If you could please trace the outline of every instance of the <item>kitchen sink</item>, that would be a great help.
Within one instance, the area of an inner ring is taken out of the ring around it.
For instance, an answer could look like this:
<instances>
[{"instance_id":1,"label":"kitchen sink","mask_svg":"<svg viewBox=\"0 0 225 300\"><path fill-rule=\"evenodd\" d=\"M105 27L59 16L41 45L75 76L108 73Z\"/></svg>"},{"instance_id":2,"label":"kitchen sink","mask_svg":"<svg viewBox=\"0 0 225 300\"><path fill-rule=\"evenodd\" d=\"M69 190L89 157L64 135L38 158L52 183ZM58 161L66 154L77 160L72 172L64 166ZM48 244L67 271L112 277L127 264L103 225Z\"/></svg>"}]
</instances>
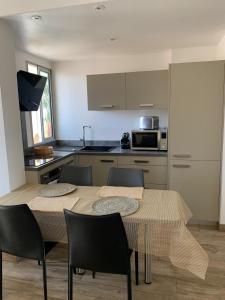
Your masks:
<instances>
[{"instance_id":1,"label":"kitchen sink","mask_svg":"<svg viewBox=\"0 0 225 300\"><path fill-rule=\"evenodd\" d=\"M114 148L115 150L115 147L109 146L85 146L85 147L80 150L80 151L93 152L109 152L113 150Z\"/></svg>"}]
</instances>

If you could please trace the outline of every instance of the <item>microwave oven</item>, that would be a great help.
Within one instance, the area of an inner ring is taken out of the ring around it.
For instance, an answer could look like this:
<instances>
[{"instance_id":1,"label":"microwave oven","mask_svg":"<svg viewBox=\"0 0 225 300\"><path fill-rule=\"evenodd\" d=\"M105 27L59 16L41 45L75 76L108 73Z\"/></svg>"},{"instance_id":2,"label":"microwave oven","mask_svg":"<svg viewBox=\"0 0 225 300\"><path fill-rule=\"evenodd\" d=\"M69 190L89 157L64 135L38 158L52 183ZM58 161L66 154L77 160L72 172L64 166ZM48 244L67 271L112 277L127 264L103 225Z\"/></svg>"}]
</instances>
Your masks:
<instances>
[{"instance_id":1,"label":"microwave oven","mask_svg":"<svg viewBox=\"0 0 225 300\"><path fill-rule=\"evenodd\" d=\"M164 130L136 130L132 131L131 136L131 149L136 150L154 150L167 151L168 147L168 135L167 130L162 129Z\"/></svg>"}]
</instances>

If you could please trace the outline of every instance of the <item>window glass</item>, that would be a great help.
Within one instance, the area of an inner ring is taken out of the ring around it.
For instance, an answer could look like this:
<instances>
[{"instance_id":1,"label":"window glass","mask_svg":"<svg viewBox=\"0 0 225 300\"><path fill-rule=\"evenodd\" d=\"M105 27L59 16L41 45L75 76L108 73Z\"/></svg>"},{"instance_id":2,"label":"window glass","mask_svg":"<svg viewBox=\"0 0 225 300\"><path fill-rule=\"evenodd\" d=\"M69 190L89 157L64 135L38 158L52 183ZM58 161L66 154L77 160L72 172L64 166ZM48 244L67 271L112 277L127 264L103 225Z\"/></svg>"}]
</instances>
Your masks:
<instances>
[{"instance_id":1,"label":"window glass","mask_svg":"<svg viewBox=\"0 0 225 300\"><path fill-rule=\"evenodd\" d=\"M38 111L32 111L31 114L32 131L33 141L34 144L38 144L46 141L46 142L53 137L52 113L51 108L51 85L50 70L42 68L37 65L30 63L28 63L27 68L28 72L46 77L47 79L46 85L43 94L41 102Z\"/></svg>"},{"instance_id":2,"label":"window glass","mask_svg":"<svg viewBox=\"0 0 225 300\"><path fill-rule=\"evenodd\" d=\"M38 69L37 65L29 64L28 65L28 71L29 73L38 74Z\"/></svg>"},{"instance_id":3,"label":"window glass","mask_svg":"<svg viewBox=\"0 0 225 300\"><path fill-rule=\"evenodd\" d=\"M50 88L49 79L49 74L48 72L40 71L40 75L46 77L47 79L46 85L44 91L42 99L42 109L44 133L44 138L48 138L52 137L52 125L51 106Z\"/></svg>"},{"instance_id":4,"label":"window glass","mask_svg":"<svg viewBox=\"0 0 225 300\"><path fill-rule=\"evenodd\" d=\"M32 111L31 113L32 125L33 143L36 144L41 143L43 141L42 136L41 113L40 106L38 110L39 111Z\"/></svg>"}]
</instances>

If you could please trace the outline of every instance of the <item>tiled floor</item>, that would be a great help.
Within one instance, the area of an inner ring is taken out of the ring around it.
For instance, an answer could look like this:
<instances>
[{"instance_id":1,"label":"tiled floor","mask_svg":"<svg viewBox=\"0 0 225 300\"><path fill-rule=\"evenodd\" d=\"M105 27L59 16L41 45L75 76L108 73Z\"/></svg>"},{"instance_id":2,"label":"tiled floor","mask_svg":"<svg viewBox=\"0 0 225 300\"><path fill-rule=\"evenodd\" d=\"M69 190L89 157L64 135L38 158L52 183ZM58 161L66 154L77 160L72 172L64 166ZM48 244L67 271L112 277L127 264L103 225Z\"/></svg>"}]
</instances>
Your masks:
<instances>
[{"instance_id":1,"label":"tiled floor","mask_svg":"<svg viewBox=\"0 0 225 300\"><path fill-rule=\"evenodd\" d=\"M208 253L210 261L207 276L205 281L199 279L190 273L173 267L167 258L153 258L153 282L150 286L143 283L143 264L141 258L140 265L141 270L140 275L142 281L138 287L133 283L133 300L190 300L225 300L225 233L212 229L194 226L191 230L193 234L203 247ZM18 299L25 300L30 300L43 299L42 280L42 270L35 261L23 260L16 264L11 262L4 262L4 280L3 284L4 294L3 300L14 300ZM96 279L92 279L91 273L87 272L84 276L75 276L74 287L74 300L122 300L127 299L126 288L126 278L122 276L97 273ZM58 299L67 299L67 267L66 260L67 250L60 245L49 254L47 262L48 274L48 290L49 300Z\"/></svg>"}]
</instances>

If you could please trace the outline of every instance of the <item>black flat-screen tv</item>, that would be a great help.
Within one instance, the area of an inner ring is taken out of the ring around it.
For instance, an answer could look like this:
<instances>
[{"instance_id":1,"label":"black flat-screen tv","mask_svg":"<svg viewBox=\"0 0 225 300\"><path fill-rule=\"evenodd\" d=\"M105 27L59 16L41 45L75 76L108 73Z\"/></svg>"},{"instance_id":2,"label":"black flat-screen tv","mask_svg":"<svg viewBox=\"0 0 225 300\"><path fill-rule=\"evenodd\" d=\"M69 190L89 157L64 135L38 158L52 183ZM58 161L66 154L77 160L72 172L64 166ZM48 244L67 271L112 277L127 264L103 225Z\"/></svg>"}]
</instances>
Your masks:
<instances>
[{"instance_id":1,"label":"black flat-screen tv","mask_svg":"<svg viewBox=\"0 0 225 300\"><path fill-rule=\"evenodd\" d=\"M30 73L21 70L17 72L17 76L18 88L19 98L20 110L23 111L37 111L40 105L40 101L41 101L44 90L46 84L47 78L42 76Z\"/></svg>"}]
</instances>

